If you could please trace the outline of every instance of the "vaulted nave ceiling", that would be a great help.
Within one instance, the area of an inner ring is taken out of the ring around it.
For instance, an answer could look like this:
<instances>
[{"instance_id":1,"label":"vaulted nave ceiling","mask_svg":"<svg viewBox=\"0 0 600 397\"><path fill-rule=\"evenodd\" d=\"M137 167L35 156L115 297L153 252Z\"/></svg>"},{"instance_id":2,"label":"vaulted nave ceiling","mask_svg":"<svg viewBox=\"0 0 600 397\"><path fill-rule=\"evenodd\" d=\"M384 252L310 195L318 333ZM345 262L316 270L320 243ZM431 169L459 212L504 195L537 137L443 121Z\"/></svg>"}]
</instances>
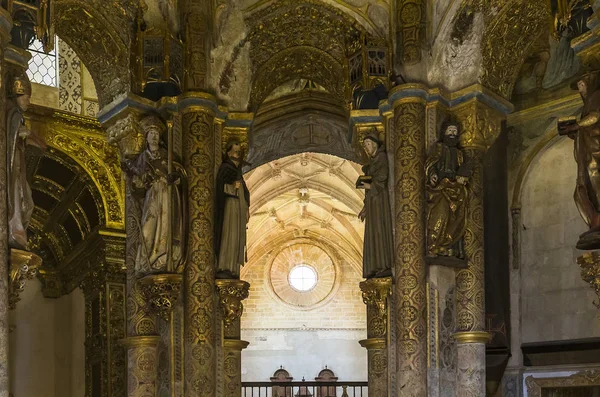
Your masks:
<instances>
[{"instance_id":1,"label":"vaulted nave ceiling","mask_svg":"<svg viewBox=\"0 0 600 397\"><path fill-rule=\"evenodd\" d=\"M351 263L360 269L364 225L357 216L362 207L364 194L355 188L355 182L361 171L357 164L331 155L312 153L303 153L272 161L253 170L244 176L251 195L250 221L248 227L248 245L249 263L253 262L269 252L278 250L294 239L303 238L332 246Z\"/></svg>"}]
</instances>

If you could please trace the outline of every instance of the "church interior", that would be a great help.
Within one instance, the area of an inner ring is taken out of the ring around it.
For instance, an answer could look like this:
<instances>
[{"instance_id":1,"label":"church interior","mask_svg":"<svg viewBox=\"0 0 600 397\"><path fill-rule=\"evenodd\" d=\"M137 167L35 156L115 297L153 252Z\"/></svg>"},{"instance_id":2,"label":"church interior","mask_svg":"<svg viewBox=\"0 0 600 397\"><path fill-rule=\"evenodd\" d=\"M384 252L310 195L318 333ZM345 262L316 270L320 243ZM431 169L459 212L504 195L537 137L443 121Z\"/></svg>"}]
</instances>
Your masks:
<instances>
[{"instance_id":1,"label":"church interior","mask_svg":"<svg viewBox=\"0 0 600 397\"><path fill-rule=\"evenodd\" d=\"M0 127L0 218L0 353L0 397L295 397L600 397L600 0L0 0Z\"/></svg>"}]
</instances>

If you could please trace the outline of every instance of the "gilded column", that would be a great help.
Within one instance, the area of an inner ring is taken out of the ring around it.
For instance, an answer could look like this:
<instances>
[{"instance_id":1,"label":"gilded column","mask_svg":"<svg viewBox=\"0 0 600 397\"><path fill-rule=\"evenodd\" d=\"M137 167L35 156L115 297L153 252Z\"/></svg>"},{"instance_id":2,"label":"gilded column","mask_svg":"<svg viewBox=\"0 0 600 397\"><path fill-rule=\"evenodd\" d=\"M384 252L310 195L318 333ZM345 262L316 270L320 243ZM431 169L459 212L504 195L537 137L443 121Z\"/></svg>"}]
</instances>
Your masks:
<instances>
[{"instance_id":1,"label":"gilded column","mask_svg":"<svg viewBox=\"0 0 600 397\"><path fill-rule=\"evenodd\" d=\"M0 397L9 397L8 353L9 343L9 323L8 319L9 309L8 289L9 271L8 231L7 198L7 193L6 189L7 183L7 160L6 123L5 119L6 113L6 91L4 83L0 92L0 143L0 252L0 292L3 296L0 300ZM10 31L12 27L12 21L8 12L4 9L0 7L0 79L5 80L6 74L4 64L4 50L10 38Z\"/></svg>"},{"instance_id":2,"label":"gilded column","mask_svg":"<svg viewBox=\"0 0 600 397\"><path fill-rule=\"evenodd\" d=\"M468 182L468 197L465 242L465 252L468 262L466 268L458 270L456 274L456 332L454 336L457 343L457 380L456 397L486 396L485 373L485 345L490 337L485 327L484 229L483 208L483 156L500 133L502 115L475 98L451 110L461 124L460 142L465 151L466 159L472 166L472 174Z\"/></svg>"},{"instance_id":3,"label":"gilded column","mask_svg":"<svg viewBox=\"0 0 600 397\"><path fill-rule=\"evenodd\" d=\"M213 244L213 209L215 174L215 138L214 123L216 106L215 99L208 94L195 93L183 98L182 120L184 151L184 166L188 173L189 195L189 228L187 265L185 271L185 396L214 396L216 389L217 338L215 330L216 291L215 286L215 258Z\"/></svg>"},{"instance_id":4,"label":"gilded column","mask_svg":"<svg viewBox=\"0 0 600 397\"><path fill-rule=\"evenodd\" d=\"M241 280L227 279L218 279L216 283L220 307L222 311L223 325L223 396L228 397L241 397L241 351L248 346L249 342L241 340L241 330L240 321L243 310L243 306L242 301L248 297L250 284Z\"/></svg>"},{"instance_id":5,"label":"gilded column","mask_svg":"<svg viewBox=\"0 0 600 397\"><path fill-rule=\"evenodd\" d=\"M390 101L394 109L394 130L395 240L396 263L395 268L396 320L397 333L396 337L397 355L397 391L399 396L427 396L427 360L426 285L424 212L425 214L425 99L426 92L419 85L407 84L394 88L390 94Z\"/></svg>"},{"instance_id":6,"label":"gilded column","mask_svg":"<svg viewBox=\"0 0 600 397\"><path fill-rule=\"evenodd\" d=\"M389 381L390 379L388 365L388 337L389 313L390 301L389 297L392 291L392 277L385 278L373 278L360 283L363 301L367 307L367 339L360 341L361 346L365 347L368 351L368 374L369 394L376 396L387 396L389 393Z\"/></svg>"}]
</instances>

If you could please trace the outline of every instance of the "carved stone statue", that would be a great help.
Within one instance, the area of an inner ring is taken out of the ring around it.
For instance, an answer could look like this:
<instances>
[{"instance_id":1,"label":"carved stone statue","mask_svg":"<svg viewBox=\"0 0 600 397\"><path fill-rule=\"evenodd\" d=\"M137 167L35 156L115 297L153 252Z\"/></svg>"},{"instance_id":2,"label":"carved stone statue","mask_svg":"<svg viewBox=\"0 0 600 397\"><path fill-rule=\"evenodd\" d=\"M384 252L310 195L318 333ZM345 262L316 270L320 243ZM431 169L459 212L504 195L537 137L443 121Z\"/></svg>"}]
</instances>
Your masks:
<instances>
[{"instance_id":1,"label":"carved stone statue","mask_svg":"<svg viewBox=\"0 0 600 397\"><path fill-rule=\"evenodd\" d=\"M135 267L136 271L142 274L171 271L176 271L175 267L181 262L184 233L183 228L183 211L181 190L182 174L176 171L169 171L167 150L161 146L161 136L166 129L162 121L156 116L149 116L141 120L140 125L146 137L146 149L133 160L125 164L132 193L141 205L141 218L134 221L138 223L140 233L139 244L136 256ZM174 267L169 270L169 263ZM169 257L173 258L170 263Z\"/></svg>"},{"instance_id":2,"label":"carved stone statue","mask_svg":"<svg viewBox=\"0 0 600 397\"><path fill-rule=\"evenodd\" d=\"M577 244L577 249L595 249L600 248L600 125L600 108L599 71L593 71L582 76L572 87L578 90L584 102L580 120L568 120L564 122L559 121L559 134L568 136L574 140L575 146L574 154L577 165L577 175L574 199L580 214L589 227L588 231L582 234Z\"/></svg>"},{"instance_id":3,"label":"carved stone statue","mask_svg":"<svg viewBox=\"0 0 600 397\"><path fill-rule=\"evenodd\" d=\"M391 209L388 187L389 170L387 156L383 144L380 140L376 130L368 134L363 141L363 146L369 160L362 168L364 175L359 177L355 187L365 189L364 207L358 215L361 221L365 221L365 229L363 251L363 277L367 278L391 276L391 269L394 260L393 249L393 235Z\"/></svg>"},{"instance_id":4,"label":"carved stone statue","mask_svg":"<svg viewBox=\"0 0 600 397\"><path fill-rule=\"evenodd\" d=\"M242 175L243 157L240 141L233 137L227 143L223 161L218 171L216 180L214 238L214 246L217 259L217 278L239 278L240 272L240 266L243 266L246 260L246 229L249 218L250 194Z\"/></svg>"},{"instance_id":5,"label":"carved stone statue","mask_svg":"<svg viewBox=\"0 0 600 397\"><path fill-rule=\"evenodd\" d=\"M23 114L30 104L31 84L25 74L16 76L10 79L7 106L7 137L8 179L8 209L9 231L9 244L12 248L27 249L27 229L34 207L31 190L27 180L25 156L25 148L28 143L45 150L46 145L42 139L25 126Z\"/></svg>"},{"instance_id":6,"label":"carved stone statue","mask_svg":"<svg viewBox=\"0 0 600 397\"><path fill-rule=\"evenodd\" d=\"M426 164L426 178L428 210L427 217L427 248L428 262L432 264L442 264L454 266L458 266L465 263L463 240L466 228L466 218L468 191L466 187L471 171L464 159L464 154L458 146L459 127L457 123L447 121L442 128L442 140L434 144L430 151Z\"/></svg>"}]
</instances>

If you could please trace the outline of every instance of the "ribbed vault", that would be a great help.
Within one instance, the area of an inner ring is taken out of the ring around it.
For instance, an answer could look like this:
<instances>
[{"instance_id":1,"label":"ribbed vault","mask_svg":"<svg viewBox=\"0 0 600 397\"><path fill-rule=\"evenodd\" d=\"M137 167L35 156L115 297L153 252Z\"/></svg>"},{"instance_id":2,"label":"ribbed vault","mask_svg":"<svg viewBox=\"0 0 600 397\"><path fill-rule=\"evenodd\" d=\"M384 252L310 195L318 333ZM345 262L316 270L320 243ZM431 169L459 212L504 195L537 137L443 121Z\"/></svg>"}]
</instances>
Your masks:
<instances>
[{"instance_id":1,"label":"ribbed vault","mask_svg":"<svg viewBox=\"0 0 600 397\"><path fill-rule=\"evenodd\" d=\"M248 231L248 250L250 266L268 253L278 252L292 240L300 238L330 247L336 252L328 254L344 258L360 272L362 264L362 242L365 225L358 220L357 215L362 207L363 193L355 189L354 185L361 169L356 163L326 154L312 153L303 153L272 161L246 174L245 178L251 194L250 221Z\"/></svg>"}]
</instances>

